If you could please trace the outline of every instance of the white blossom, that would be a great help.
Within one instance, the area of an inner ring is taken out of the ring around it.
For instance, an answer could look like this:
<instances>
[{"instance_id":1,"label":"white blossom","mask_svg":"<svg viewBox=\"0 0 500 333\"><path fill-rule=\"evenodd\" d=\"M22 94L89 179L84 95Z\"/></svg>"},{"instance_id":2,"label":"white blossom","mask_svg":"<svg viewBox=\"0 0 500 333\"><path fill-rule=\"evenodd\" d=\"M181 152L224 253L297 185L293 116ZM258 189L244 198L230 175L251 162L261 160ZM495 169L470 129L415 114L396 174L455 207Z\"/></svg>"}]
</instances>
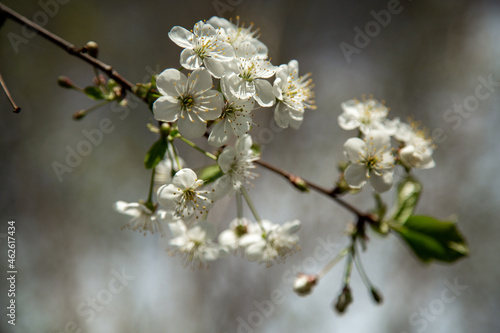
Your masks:
<instances>
[{"instance_id":1,"label":"white blossom","mask_svg":"<svg viewBox=\"0 0 500 333\"><path fill-rule=\"evenodd\" d=\"M229 146L225 148L218 158L218 162L219 166L225 175L218 179L215 188L219 196L223 196L226 193L231 193L236 190L238 190L252 179L255 179L255 174L249 170L256 168L253 162L259 159L259 156L251 149L252 145L252 139L250 135L245 134L236 141L235 146Z\"/></svg>"},{"instance_id":2,"label":"white blossom","mask_svg":"<svg viewBox=\"0 0 500 333\"><path fill-rule=\"evenodd\" d=\"M395 137L397 139L403 143L403 147L399 151L399 159L404 165L411 168L424 169L434 168L435 162L432 157L434 146L431 138L428 137L426 130L420 130L418 127L419 124L410 120L410 124L404 123L399 124Z\"/></svg>"},{"instance_id":3,"label":"white blossom","mask_svg":"<svg viewBox=\"0 0 500 333\"><path fill-rule=\"evenodd\" d=\"M240 43L233 45L236 57L234 61L227 63L227 73L225 74L228 86L231 91L236 97L244 99L253 97L260 106L267 107L274 105L275 99L271 83L265 79L273 76L276 71L276 67L271 64L270 61L258 57L258 52L255 46L251 42L245 41Z\"/></svg>"},{"instance_id":4,"label":"white blossom","mask_svg":"<svg viewBox=\"0 0 500 333\"><path fill-rule=\"evenodd\" d=\"M351 130L358 128L364 134L368 134L372 131L376 130L385 132L389 135L393 135L395 131L398 120L392 121L388 120L386 117L388 113L388 109L385 105L374 99L371 98L361 101L354 99L341 104L343 112L338 118L339 125L342 129Z\"/></svg>"},{"instance_id":5,"label":"white blossom","mask_svg":"<svg viewBox=\"0 0 500 333\"><path fill-rule=\"evenodd\" d=\"M303 115L306 108L315 109L312 79L309 78L310 74L303 76L299 76L299 68L297 60L291 60L288 64L284 64L279 67L276 73L276 78L273 85L273 91L274 95L278 100L274 113L274 118L279 127L286 128L289 126L296 129L300 126L303 120Z\"/></svg>"},{"instance_id":6,"label":"white blossom","mask_svg":"<svg viewBox=\"0 0 500 333\"><path fill-rule=\"evenodd\" d=\"M244 24L240 24L240 18L238 15L236 18L236 23L233 23L232 20L229 21L223 18L218 17L214 16L207 21L211 25L216 28L222 28L223 32L221 35L222 37L221 39L227 42L232 45L237 44L243 42L250 42L255 46L257 50L257 54L256 56L263 59L267 59L268 47L256 37L259 29L253 30L255 24L251 23L247 28Z\"/></svg>"},{"instance_id":7,"label":"white blossom","mask_svg":"<svg viewBox=\"0 0 500 333\"><path fill-rule=\"evenodd\" d=\"M221 113L223 102L222 94L215 90L210 90L212 87L212 78L205 68L200 68L195 70L187 77L182 73L175 69L168 69L158 75L156 83L159 91L163 96L159 97L153 105L153 111L155 119L167 122L172 122L178 120L178 129L180 134L188 138L194 138L202 136L206 130L206 121L216 119Z\"/></svg>"},{"instance_id":8,"label":"white blossom","mask_svg":"<svg viewBox=\"0 0 500 333\"><path fill-rule=\"evenodd\" d=\"M184 168L177 172L174 176L171 184L161 186L158 190L157 195L157 199L160 205L164 207L168 210L174 211L178 217L188 221L191 217L200 218L196 213L201 214L206 213L212 204L213 203L211 191L196 190L203 184L203 181L198 179L195 172L188 168Z\"/></svg>"},{"instance_id":9,"label":"white blossom","mask_svg":"<svg viewBox=\"0 0 500 333\"><path fill-rule=\"evenodd\" d=\"M173 42L185 49L181 52L180 63L184 68L191 70L195 70L204 64L210 74L219 79L224 73L225 68L223 63L234 59L234 52L232 46L228 43L221 40L224 36L220 35L223 33L222 29L216 29L210 24L199 21L194 26L192 32L180 26L176 26L172 28L168 35Z\"/></svg>"},{"instance_id":10,"label":"white blossom","mask_svg":"<svg viewBox=\"0 0 500 333\"><path fill-rule=\"evenodd\" d=\"M246 248L245 253L248 260L264 263L269 266L274 262L278 262L283 261L289 255L298 250L298 245L299 237L295 234L300 228L301 224L299 220L290 221L281 225L273 223L267 220L262 220L263 230L254 225L253 231L242 238L240 244Z\"/></svg>"},{"instance_id":11,"label":"white blossom","mask_svg":"<svg viewBox=\"0 0 500 333\"><path fill-rule=\"evenodd\" d=\"M225 252L217 243L213 242L216 232L215 226L211 223L207 221L201 221L194 224L188 229L186 225L181 219L168 225L174 237L169 243L169 244L175 248L170 252L173 254L177 254L183 257L185 265L194 268L202 268L206 266L207 261L212 261L217 259Z\"/></svg>"},{"instance_id":12,"label":"white blossom","mask_svg":"<svg viewBox=\"0 0 500 333\"><path fill-rule=\"evenodd\" d=\"M162 223L164 211L158 210L154 212L148 208L142 203L129 203L122 201L118 201L114 204L114 208L117 212L133 217L127 224L122 227L122 229L128 229L141 232L144 236L149 232L152 234L159 232L161 237L165 237L165 232Z\"/></svg>"},{"instance_id":13,"label":"white blossom","mask_svg":"<svg viewBox=\"0 0 500 333\"><path fill-rule=\"evenodd\" d=\"M228 143L231 133L239 138L250 130L252 123L252 119L251 112L254 107L254 103L253 98L240 99L231 92L228 86L227 77L223 77L221 81L221 89L226 99L219 122L214 127L208 139L208 143L213 146L219 147Z\"/></svg>"},{"instance_id":14,"label":"white blossom","mask_svg":"<svg viewBox=\"0 0 500 333\"><path fill-rule=\"evenodd\" d=\"M351 138L346 141L344 145L344 153L351 163L345 171L345 179L349 186L356 188L361 188L369 180L373 188L378 192L384 192L390 189L393 183L393 178L394 158L390 149L390 136L383 132L373 131L363 139L357 138Z\"/></svg>"},{"instance_id":15,"label":"white blossom","mask_svg":"<svg viewBox=\"0 0 500 333\"><path fill-rule=\"evenodd\" d=\"M250 229L251 224L249 220L245 218L236 218L229 223L229 228L223 231L219 234L218 239L219 244L226 247L231 250L236 250L241 247L241 241L245 235L250 232L249 227Z\"/></svg>"}]
</instances>

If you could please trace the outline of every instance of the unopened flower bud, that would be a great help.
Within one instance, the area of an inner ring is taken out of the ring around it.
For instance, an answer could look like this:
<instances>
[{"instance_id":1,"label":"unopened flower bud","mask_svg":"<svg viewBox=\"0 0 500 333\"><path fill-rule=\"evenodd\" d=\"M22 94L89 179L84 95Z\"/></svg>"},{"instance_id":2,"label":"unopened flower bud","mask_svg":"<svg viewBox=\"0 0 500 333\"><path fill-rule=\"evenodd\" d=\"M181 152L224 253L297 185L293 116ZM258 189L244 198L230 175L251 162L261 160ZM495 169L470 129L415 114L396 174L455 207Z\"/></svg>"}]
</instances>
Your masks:
<instances>
[{"instance_id":1,"label":"unopened flower bud","mask_svg":"<svg viewBox=\"0 0 500 333\"><path fill-rule=\"evenodd\" d=\"M375 302L379 304L383 302L383 296L379 293L377 289L373 288L370 289L373 298L375 301Z\"/></svg>"},{"instance_id":2,"label":"unopened flower bud","mask_svg":"<svg viewBox=\"0 0 500 333\"><path fill-rule=\"evenodd\" d=\"M161 124L160 130L163 135L168 136L170 132L171 128L170 124L166 122L165 122Z\"/></svg>"},{"instance_id":3,"label":"unopened flower bud","mask_svg":"<svg viewBox=\"0 0 500 333\"><path fill-rule=\"evenodd\" d=\"M73 119L78 120L82 119L86 114L86 110L80 110L76 111L73 115Z\"/></svg>"},{"instance_id":4,"label":"unopened flower bud","mask_svg":"<svg viewBox=\"0 0 500 333\"><path fill-rule=\"evenodd\" d=\"M64 76L59 76L57 80L58 85L64 88L66 88L70 89L74 88L74 86L72 82L68 77Z\"/></svg>"},{"instance_id":5,"label":"unopened flower bud","mask_svg":"<svg viewBox=\"0 0 500 333\"><path fill-rule=\"evenodd\" d=\"M345 286L342 291L342 292L339 296L337 302L334 307L339 313L344 313L347 308L352 302L352 295L349 287Z\"/></svg>"},{"instance_id":6,"label":"unopened flower bud","mask_svg":"<svg viewBox=\"0 0 500 333\"><path fill-rule=\"evenodd\" d=\"M316 285L318 279L317 275L312 275L300 273L295 280L293 284L293 290L300 296L305 296L311 293L312 292L312 288Z\"/></svg>"},{"instance_id":7,"label":"unopened flower bud","mask_svg":"<svg viewBox=\"0 0 500 333\"><path fill-rule=\"evenodd\" d=\"M89 41L85 46L85 49L87 53L91 56L95 58L97 58L98 54L98 45L97 43L93 41Z\"/></svg>"}]
</instances>

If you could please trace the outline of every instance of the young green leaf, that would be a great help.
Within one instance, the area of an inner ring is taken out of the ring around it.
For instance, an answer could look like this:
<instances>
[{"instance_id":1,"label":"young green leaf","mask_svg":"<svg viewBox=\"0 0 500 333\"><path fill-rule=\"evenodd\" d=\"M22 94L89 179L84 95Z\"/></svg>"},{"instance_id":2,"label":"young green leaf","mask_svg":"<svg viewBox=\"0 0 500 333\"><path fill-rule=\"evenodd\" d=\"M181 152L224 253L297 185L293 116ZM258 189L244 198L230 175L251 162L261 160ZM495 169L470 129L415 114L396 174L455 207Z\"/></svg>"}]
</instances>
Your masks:
<instances>
[{"instance_id":1,"label":"young green leaf","mask_svg":"<svg viewBox=\"0 0 500 333\"><path fill-rule=\"evenodd\" d=\"M422 189L421 185L414 177L408 176L404 181L399 184L398 188L398 192L397 202L392 220L398 222L403 223L410 217L414 210L418 202Z\"/></svg>"},{"instance_id":2,"label":"young green leaf","mask_svg":"<svg viewBox=\"0 0 500 333\"><path fill-rule=\"evenodd\" d=\"M95 86L89 86L85 88L84 89L84 93L90 98L96 100L103 100L105 97L101 89Z\"/></svg>"},{"instance_id":3,"label":"young green leaf","mask_svg":"<svg viewBox=\"0 0 500 333\"><path fill-rule=\"evenodd\" d=\"M392 226L394 230L398 232L418 257L420 259L425 262L433 260L437 260L445 262L452 262L463 257L468 255L468 247L464 238L459 231L455 222L451 221L442 221L426 216L410 216L404 224L400 225Z\"/></svg>"},{"instance_id":4,"label":"young green leaf","mask_svg":"<svg viewBox=\"0 0 500 333\"><path fill-rule=\"evenodd\" d=\"M145 166L147 169L151 169L155 167L163 158L167 150L168 146L168 142L164 138L160 138L159 140L154 143L148 151L145 157L144 162Z\"/></svg>"},{"instance_id":5,"label":"young green leaf","mask_svg":"<svg viewBox=\"0 0 500 333\"><path fill-rule=\"evenodd\" d=\"M218 164L213 164L215 165L210 165L204 168L199 172L198 173L198 178L204 181L204 185L212 182L224 175Z\"/></svg>"}]
</instances>

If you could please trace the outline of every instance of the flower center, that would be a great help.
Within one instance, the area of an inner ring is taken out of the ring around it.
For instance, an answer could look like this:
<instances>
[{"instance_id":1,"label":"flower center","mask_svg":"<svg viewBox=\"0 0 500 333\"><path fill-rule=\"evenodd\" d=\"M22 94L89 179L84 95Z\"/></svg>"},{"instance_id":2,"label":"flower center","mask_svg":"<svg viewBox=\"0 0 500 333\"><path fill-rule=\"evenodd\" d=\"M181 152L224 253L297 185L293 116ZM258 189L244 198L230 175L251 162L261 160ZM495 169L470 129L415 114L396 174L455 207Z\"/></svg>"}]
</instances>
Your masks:
<instances>
[{"instance_id":1,"label":"flower center","mask_svg":"<svg viewBox=\"0 0 500 333\"><path fill-rule=\"evenodd\" d=\"M237 236L239 238L246 234L247 234L247 226L243 225L237 225L235 229L235 233Z\"/></svg>"},{"instance_id":2,"label":"flower center","mask_svg":"<svg viewBox=\"0 0 500 333\"><path fill-rule=\"evenodd\" d=\"M189 112L194 105L194 98L190 95L185 95L183 96L179 96L178 99L180 103L181 109Z\"/></svg>"},{"instance_id":3,"label":"flower center","mask_svg":"<svg viewBox=\"0 0 500 333\"><path fill-rule=\"evenodd\" d=\"M191 189L188 189L184 191L184 197L186 201L193 201L195 199L196 195L195 191Z\"/></svg>"}]
</instances>

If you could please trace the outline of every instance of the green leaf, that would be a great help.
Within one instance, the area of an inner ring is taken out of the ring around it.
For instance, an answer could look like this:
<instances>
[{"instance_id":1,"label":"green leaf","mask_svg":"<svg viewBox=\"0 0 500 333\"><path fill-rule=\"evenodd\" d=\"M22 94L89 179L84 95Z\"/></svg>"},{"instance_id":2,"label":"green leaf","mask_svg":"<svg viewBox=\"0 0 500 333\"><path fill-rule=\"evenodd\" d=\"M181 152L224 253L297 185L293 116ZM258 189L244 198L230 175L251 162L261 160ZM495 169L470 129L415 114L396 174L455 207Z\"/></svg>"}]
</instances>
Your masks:
<instances>
[{"instance_id":1,"label":"green leaf","mask_svg":"<svg viewBox=\"0 0 500 333\"><path fill-rule=\"evenodd\" d=\"M198 178L204 181L204 185L212 182L224 175L218 164L213 164L215 165L210 165L204 168L199 172L198 173Z\"/></svg>"},{"instance_id":2,"label":"green leaf","mask_svg":"<svg viewBox=\"0 0 500 333\"><path fill-rule=\"evenodd\" d=\"M145 166L147 169L151 169L155 167L163 158L165 154L168 147L168 143L164 138L160 138L159 140L154 143L148 151L145 157L144 162Z\"/></svg>"},{"instance_id":3,"label":"green leaf","mask_svg":"<svg viewBox=\"0 0 500 333\"><path fill-rule=\"evenodd\" d=\"M420 259L425 262L433 260L437 260L445 262L452 262L463 257L468 255L469 250L465 240L458 229L456 223L452 221L442 221L426 216L410 216L403 225L392 225L393 229L397 231L418 257Z\"/></svg>"},{"instance_id":4,"label":"green leaf","mask_svg":"<svg viewBox=\"0 0 500 333\"><path fill-rule=\"evenodd\" d=\"M397 203L395 207L395 212L392 218L392 220L397 222L404 223L412 214L418 202L422 189L421 185L414 177L408 176L404 181L399 184L398 188L398 192Z\"/></svg>"},{"instance_id":5,"label":"green leaf","mask_svg":"<svg viewBox=\"0 0 500 333\"><path fill-rule=\"evenodd\" d=\"M105 97L103 93L99 87L93 86L89 86L85 88L84 89L84 93L90 98L96 100L103 100Z\"/></svg>"}]
</instances>

